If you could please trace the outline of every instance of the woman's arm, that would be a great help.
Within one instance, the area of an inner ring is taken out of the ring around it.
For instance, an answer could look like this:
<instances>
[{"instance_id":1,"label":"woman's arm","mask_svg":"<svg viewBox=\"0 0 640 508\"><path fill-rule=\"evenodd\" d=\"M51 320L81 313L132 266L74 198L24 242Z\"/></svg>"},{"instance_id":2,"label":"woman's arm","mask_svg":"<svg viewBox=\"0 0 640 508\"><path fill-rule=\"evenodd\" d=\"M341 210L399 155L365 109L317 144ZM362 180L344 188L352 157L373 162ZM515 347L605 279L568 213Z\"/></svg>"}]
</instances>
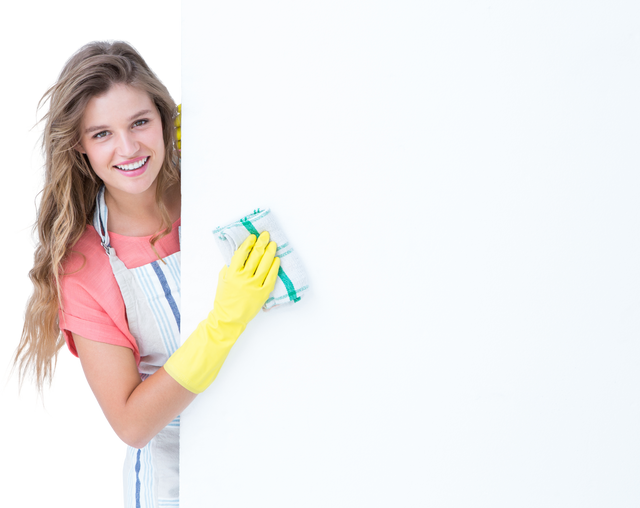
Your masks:
<instances>
[{"instance_id":1,"label":"woman's arm","mask_svg":"<svg viewBox=\"0 0 640 508\"><path fill-rule=\"evenodd\" d=\"M161 430L188 406L197 395L178 384L162 367L142 383L132 350L128 348L94 341L73 334L76 347L86 378L105 416L116 433L126 444L135 448L142 448Z\"/></svg>"}]
</instances>

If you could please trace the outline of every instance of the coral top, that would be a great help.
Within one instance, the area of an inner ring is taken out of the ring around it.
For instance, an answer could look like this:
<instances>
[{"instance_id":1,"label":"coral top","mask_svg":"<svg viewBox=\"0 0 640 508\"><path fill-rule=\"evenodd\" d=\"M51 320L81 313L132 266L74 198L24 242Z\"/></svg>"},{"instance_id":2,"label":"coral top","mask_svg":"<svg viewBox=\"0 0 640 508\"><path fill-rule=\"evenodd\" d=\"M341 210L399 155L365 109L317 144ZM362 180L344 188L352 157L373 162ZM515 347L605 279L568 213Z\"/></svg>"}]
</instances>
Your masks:
<instances>
[{"instance_id":1,"label":"coral top","mask_svg":"<svg viewBox=\"0 0 640 508\"><path fill-rule=\"evenodd\" d=\"M73 248L63 266L65 275L61 278L62 308L59 312L59 324L71 353L78 356L73 339L72 333L91 340L129 348L133 351L137 365L141 359L135 338L129 333L124 301L98 234L92 225L87 225L85 232ZM150 237L129 237L109 232L111 245L115 250L119 258L129 270L152 262L158 258L149 244ZM180 218L173 223L172 232L156 242L155 247L161 258L174 254L180 250L179 234Z\"/></svg>"}]
</instances>

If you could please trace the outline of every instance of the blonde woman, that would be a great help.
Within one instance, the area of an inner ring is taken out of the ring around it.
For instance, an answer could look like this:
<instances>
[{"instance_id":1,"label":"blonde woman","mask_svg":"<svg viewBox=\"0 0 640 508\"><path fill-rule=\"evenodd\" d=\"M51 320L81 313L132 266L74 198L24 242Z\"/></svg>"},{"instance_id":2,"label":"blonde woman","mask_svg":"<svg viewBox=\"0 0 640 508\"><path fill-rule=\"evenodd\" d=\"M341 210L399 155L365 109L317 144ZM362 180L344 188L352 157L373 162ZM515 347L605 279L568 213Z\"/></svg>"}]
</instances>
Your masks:
<instances>
[{"instance_id":1,"label":"blonde woman","mask_svg":"<svg viewBox=\"0 0 640 508\"><path fill-rule=\"evenodd\" d=\"M64 343L79 358L88 382L112 428L128 446L123 473L125 506L135 508L179 506L178 441L180 412L214 380L232 345L272 292L279 267L275 244L266 232L257 238L252 234L237 250L230 264L220 272L213 310L180 346L180 162L176 142L176 106L169 93L135 49L125 42L93 42L78 50L65 65L56 84L45 93L41 102L49 102L44 131L45 180L36 223L39 240L30 277L35 287L27 306L22 338L14 359L22 377L31 375L39 389L52 377L55 357Z\"/></svg>"}]
</instances>

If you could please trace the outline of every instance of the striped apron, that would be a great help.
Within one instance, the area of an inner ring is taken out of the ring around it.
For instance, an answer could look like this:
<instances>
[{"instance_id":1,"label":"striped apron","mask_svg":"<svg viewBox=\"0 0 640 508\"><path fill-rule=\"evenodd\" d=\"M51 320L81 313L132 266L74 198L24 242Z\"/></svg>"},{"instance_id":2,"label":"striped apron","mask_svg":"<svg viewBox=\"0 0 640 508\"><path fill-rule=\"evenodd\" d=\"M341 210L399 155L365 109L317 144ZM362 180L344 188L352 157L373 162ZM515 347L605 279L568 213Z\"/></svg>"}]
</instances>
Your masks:
<instances>
[{"instance_id":1,"label":"striped apron","mask_svg":"<svg viewBox=\"0 0 640 508\"><path fill-rule=\"evenodd\" d=\"M127 269L111 246L107 229L108 212L104 198L104 185L97 195L93 225L100 236L124 300L129 328L138 345L140 356L139 372L143 381L160 368L180 345L180 252L134 269ZM178 416L163 429L142 450L128 447L123 470L125 508L158 508L179 506L179 437L180 417Z\"/></svg>"}]
</instances>

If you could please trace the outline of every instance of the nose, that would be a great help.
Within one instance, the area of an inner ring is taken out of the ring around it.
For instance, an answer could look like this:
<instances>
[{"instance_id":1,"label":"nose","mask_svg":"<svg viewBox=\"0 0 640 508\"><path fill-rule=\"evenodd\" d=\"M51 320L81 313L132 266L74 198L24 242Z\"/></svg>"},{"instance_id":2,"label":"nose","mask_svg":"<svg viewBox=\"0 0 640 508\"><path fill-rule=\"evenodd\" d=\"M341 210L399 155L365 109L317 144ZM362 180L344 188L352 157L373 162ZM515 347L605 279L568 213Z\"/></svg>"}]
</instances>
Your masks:
<instances>
[{"instance_id":1,"label":"nose","mask_svg":"<svg viewBox=\"0 0 640 508\"><path fill-rule=\"evenodd\" d=\"M118 137L118 151L121 156L126 157L131 157L135 155L138 151L140 147L139 143L136 138L134 133L128 130L127 131L121 132Z\"/></svg>"}]
</instances>

